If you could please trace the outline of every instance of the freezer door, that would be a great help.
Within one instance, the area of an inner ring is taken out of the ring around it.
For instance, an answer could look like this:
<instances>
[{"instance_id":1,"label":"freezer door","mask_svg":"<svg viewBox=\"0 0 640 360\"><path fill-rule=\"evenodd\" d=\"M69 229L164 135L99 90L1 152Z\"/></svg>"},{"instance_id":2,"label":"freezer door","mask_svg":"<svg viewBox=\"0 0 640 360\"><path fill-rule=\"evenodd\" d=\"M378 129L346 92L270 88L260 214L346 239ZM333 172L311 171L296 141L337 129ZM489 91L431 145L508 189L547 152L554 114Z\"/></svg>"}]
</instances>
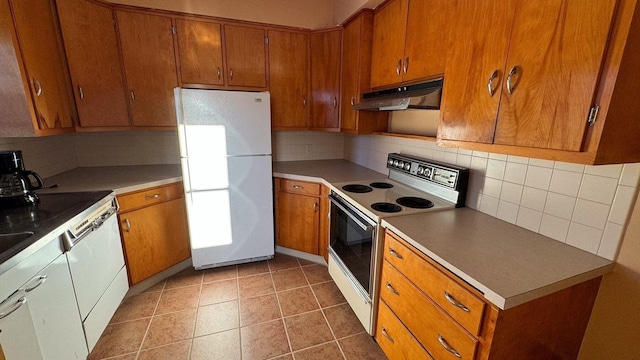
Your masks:
<instances>
[{"instance_id":1,"label":"freezer door","mask_svg":"<svg viewBox=\"0 0 640 360\"><path fill-rule=\"evenodd\" d=\"M178 127L180 134L180 148L182 157L199 156L239 156L271 154L270 94L266 92L249 92L210 90L187 89L175 88L175 94L178 117Z\"/></svg>"},{"instance_id":2,"label":"freezer door","mask_svg":"<svg viewBox=\"0 0 640 360\"><path fill-rule=\"evenodd\" d=\"M220 170L212 181L219 185L227 183L226 187L219 186L215 189L199 190L193 187L187 193L187 206L193 266L197 269L212 267L254 258L274 256L273 204L271 156L255 156L253 157L234 157L226 158L226 171ZM185 178L185 185L191 179Z\"/></svg>"}]
</instances>

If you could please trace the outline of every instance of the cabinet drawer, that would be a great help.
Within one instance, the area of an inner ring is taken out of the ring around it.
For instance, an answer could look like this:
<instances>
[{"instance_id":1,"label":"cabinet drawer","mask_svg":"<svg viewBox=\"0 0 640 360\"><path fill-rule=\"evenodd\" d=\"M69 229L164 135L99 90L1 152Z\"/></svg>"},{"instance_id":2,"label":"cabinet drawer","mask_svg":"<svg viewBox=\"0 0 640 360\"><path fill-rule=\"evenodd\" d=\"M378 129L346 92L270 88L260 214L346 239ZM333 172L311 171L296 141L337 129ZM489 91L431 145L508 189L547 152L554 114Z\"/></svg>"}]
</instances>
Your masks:
<instances>
[{"instance_id":1,"label":"cabinet drawer","mask_svg":"<svg viewBox=\"0 0 640 360\"><path fill-rule=\"evenodd\" d=\"M120 213L125 212L162 202L182 197L184 195L183 186L184 185L180 182L163 186L117 196L120 207Z\"/></svg>"},{"instance_id":2,"label":"cabinet drawer","mask_svg":"<svg viewBox=\"0 0 640 360\"><path fill-rule=\"evenodd\" d=\"M477 340L456 323L439 308L389 263L386 259L383 263L381 290L381 298L413 334L429 353L438 359L473 359L477 348Z\"/></svg>"},{"instance_id":3,"label":"cabinet drawer","mask_svg":"<svg viewBox=\"0 0 640 360\"><path fill-rule=\"evenodd\" d=\"M320 196L320 184L301 181L285 179L280 179L280 187L281 191L292 193L314 196Z\"/></svg>"},{"instance_id":4,"label":"cabinet drawer","mask_svg":"<svg viewBox=\"0 0 640 360\"><path fill-rule=\"evenodd\" d=\"M421 359L432 360L432 358L417 341L392 312L384 302L380 302L378 313L378 317L376 329L376 340L384 352L387 357L391 360L401 359L406 360L417 360Z\"/></svg>"},{"instance_id":5,"label":"cabinet drawer","mask_svg":"<svg viewBox=\"0 0 640 360\"><path fill-rule=\"evenodd\" d=\"M388 231L385 237L384 258L403 274L451 316L473 334L478 336L485 306L485 302L467 290L447 275L423 259L391 234Z\"/></svg>"}]
</instances>

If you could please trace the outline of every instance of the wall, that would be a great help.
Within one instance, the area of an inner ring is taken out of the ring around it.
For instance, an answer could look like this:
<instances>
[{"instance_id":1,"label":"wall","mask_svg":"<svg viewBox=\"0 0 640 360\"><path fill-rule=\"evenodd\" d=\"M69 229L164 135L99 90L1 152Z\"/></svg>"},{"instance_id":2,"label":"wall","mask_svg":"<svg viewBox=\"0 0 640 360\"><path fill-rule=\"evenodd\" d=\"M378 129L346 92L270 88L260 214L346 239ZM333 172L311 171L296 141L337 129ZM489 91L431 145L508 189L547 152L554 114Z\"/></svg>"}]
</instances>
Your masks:
<instances>
[{"instance_id":1,"label":"wall","mask_svg":"<svg viewBox=\"0 0 640 360\"><path fill-rule=\"evenodd\" d=\"M74 145L74 135L61 135L52 137L36 138L0 138L0 151L13 150L22 150L26 169L34 171L44 178L66 171L70 170L78 166Z\"/></svg>"},{"instance_id":2,"label":"wall","mask_svg":"<svg viewBox=\"0 0 640 360\"><path fill-rule=\"evenodd\" d=\"M334 0L333 5L333 24L337 25L341 24L353 14L357 11L363 8L374 8L385 0Z\"/></svg>"},{"instance_id":3,"label":"wall","mask_svg":"<svg viewBox=\"0 0 640 360\"><path fill-rule=\"evenodd\" d=\"M579 356L579 360L622 359L638 359L640 355L640 312L638 308L640 301L640 199L638 199L622 244L615 271L604 277L581 349Z\"/></svg>"},{"instance_id":4,"label":"wall","mask_svg":"<svg viewBox=\"0 0 640 360\"><path fill-rule=\"evenodd\" d=\"M319 160L324 159L342 159L344 156L344 135L339 133L306 131L306 132L277 131L272 133L273 161Z\"/></svg>"},{"instance_id":5,"label":"wall","mask_svg":"<svg viewBox=\"0 0 640 360\"><path fill-rule=\"evenodd\" d=\"M109 2L159 9L206 15L266 23L307 28L321 28L333 25L333 0L272 0L268 1L258 0L183 0L179 1L173 0L109 0Z\"/></svg>"},{"instance_id":6,"label":"wall","mask_svg":"<svg viewBox=\"0 0 640 360\"><path fill-rule=\"evenodd\" d=\"M619 245L633 203L636 197L640 175L640 163L623 165L589 166L511 156L437 147L434 142L383 136L345 136L345 158L359 164L380 172L387 173L386 164L387 154L391 152L404 153L460 165L471 169L467 206L522 227L610 259L616 258Z\"/></svg>"}]
</instances>

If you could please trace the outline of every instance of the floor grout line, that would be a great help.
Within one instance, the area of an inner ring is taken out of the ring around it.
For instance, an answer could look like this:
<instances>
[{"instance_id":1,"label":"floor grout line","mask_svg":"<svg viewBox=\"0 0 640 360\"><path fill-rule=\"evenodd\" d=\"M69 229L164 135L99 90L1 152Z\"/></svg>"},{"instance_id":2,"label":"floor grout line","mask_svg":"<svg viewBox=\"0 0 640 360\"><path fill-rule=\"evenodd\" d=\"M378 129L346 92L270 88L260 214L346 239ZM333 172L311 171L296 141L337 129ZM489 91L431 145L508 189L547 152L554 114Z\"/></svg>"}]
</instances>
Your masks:
<instances>
[{"instance_id":1,"label":"floor grout line","mask_svg":"<svg viewBox=\"0 0 640 360\"><path fill-rule=\"evenodd\" d=\"M153 321L153 317L154 317L158 307L161 299L164 292L164 288L166 287L167 279L165 279L162 290L154 308L154 310L148 324L143 337L140 345L137 352L135 359L139 358L142 347L143 346L147 336L150 328Z\"/></svg>"},{"instance_id":2,"label":"floor grout line","mask_svg":"<svg viewBox=\"0 0 640 360\"><path fill-rule=\"evenodd\" d=\"M279 298L277 294L275 283L273 279L272 271L271 273L270 271L270 276L272 281L272 285L273 285L277 303L278 303L278 306L280 313L282 324L285 331L285 335L288 343L289 349L293 358L293 350L287 328ZM271 270L271 264L268 263L269 270Z\"/></svg>"},{"instance_id":3,"label":"floor grout line","mask_svg":"<svg viewBox=\"0 0 640 360\"><path fill-rule=\"evenodd\" d=\"M239 289L240 287L239 276L239 272L238 265L235 265L236 279L235 277L236 287L236 299L238 304L237 308L238 324L238 334L240 358L242 360L244 356L243 354L241 324L241 314L240 293Z\"/></svg>"},{"instance_id":4,"label":"floor grout line","mask_svg":"<svg viewBox=\"0 0 640 360\"><path fill-rule=\"evenodd\" d=\"M190 341L189 352L188 350L189 359L191 356L191 351L193 347L193 342L195 337L197 325L198 323L198 319L200 299L201 297L204 278L204 272L203 270L201 274L200 285L200 289L199 289L197 301L193 327L191 336Z\"/></svg>"}]
</instances>

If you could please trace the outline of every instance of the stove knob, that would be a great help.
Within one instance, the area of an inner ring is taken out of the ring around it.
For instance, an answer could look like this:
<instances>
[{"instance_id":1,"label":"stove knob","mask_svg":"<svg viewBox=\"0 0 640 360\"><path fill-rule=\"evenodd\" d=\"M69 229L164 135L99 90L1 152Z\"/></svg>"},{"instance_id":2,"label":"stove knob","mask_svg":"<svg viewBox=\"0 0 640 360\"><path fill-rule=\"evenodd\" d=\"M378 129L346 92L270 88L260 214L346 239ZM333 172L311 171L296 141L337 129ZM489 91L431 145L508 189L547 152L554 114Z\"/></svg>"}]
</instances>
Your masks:
<instances>
[{"instance_id":1,"label":"stove knob","mask_svg":"<svg viewBox=\"0 0 640 360\"><path fill-rule=\"evenodd\" d=\"M419 167L417 173L419 175L423 175L424 171L424 168L423 167Z\"/></svg>"},{"instance_id":2,"label":"stove knob","mask_svg":"<svg viewBox=\"0 0 640 360\"><path fill-rule=\"evenodd\" d=\"M424 171L424 175L425 177L429 177L431 174L431 170L429 168L425 168Z\"/></svg>"},{"instance_id":3,"label":"stove knob","mask_svg":"<svg viewBox=\"0 0 640 360\"><path fill-rule=\"evenodd\" d=\"M394 161L393 159L389 159L388 161L388 165L391 166L393 166L394 162Z\"/></svg>"},{"instance_id":4,"label":"stove knob","mask_svg":"<svg viewBox=\"0 0 640 360\"><path fill-rule=\"evenodd\" d=\"M399 162L398 160L394 160L393 162L393 166L397 167L399 166Z\"/></svg>"},{"instance_id":5,"label":"stove knob","mask_svg":"<svg viewBox=\"0 0 640 360\"><path fill-rule=\"evenodd\" d=\"M408 162L404 164L404 169L408 171L409 169L410 171L411 166L412 165Z\"/></svg>"}]
</instances>

